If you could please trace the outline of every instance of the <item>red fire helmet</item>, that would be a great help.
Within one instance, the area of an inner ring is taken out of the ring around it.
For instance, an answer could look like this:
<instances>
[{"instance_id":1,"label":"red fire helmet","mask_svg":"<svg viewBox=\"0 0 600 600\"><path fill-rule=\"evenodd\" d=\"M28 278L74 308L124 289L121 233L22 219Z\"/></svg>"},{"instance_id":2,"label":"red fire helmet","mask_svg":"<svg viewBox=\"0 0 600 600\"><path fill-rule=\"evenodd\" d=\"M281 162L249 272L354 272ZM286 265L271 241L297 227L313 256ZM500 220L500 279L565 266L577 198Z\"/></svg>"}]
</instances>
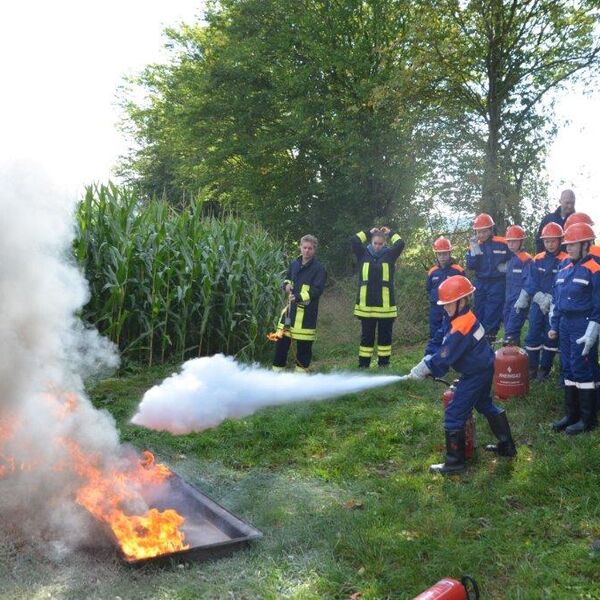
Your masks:
<instances>
[{"instance_id":1,"label":"red fire helmet","mask_svg":"<svg viewBox=\"0 0 600 600\"><path fill-rule=\"evenodd\" d=\"M452 246L451 241L443 236L441 236L435 240L433 244L433 251L437 253L440 252L452 252Z\"/></svg>"},{"instance_id":2,"label":"red fire helmet","mask_svg":"<svg viewBox=\"0 0 600 600\"><path fill-rule=\"evenodd\" d=\"M524 240L526 236L525 232L521 226L517 225L512 225L507 228L504 238L507 241L519 241Z\"/></svg>"},{"instance_id":3,"label":"red fire helmet","mask_svg":"<svg viewBox=\"0 0 600 600\"><path fill-rule=\"evenodd\" d=\"M540 237L541 239L556 238L562 238L564 234L563 229L558 223L551 222L543 227Z\"/></svg>"},{"instance_id":4,"label":"red fire helmet","mask_svg":"<svg viewBox=\"0 0 600 600\"><path fill-rule=\"evenodd\" d=\"M576 223L568 228L565 233L563 243L568 244L588 241L592 241L596 238L590 225L586 223Z\"/></svg>"},{"instance_id":5,"label":"red fire helmet","mask_svg":"<svg viewBox=\"0 0 600 600\"><path fill-rule=\"evenodd\" d=\"M490 215L486 213L481 213L475 217L473 224L473 229L476 230L486 229L494 226L495 225L494 221Z\"/></svg>"},{"instance_id":6,"label":"red fire helmet","mask_svg":"<svg viewBox=\"0 0 600 600\"><path fill-rule=\"evenodd\" d=\"M469 279L461 275L456 275L448 278L442 282L438 289L438 298L437 305L443 305L448 304L470 295L475 291L475 288L469 280Z\"/></svg>"},{"instance_id":7,"label":"red fire helmet","mask_svg":"<svg viewBox=\"0 0 600 600\"><path fill-rule=\"evenodd\" d=\"M585 213L581 212L576 212L568 216L564 224L564 230L566 231L567 228L577 223L585 223L593 227L594 223L590 216Z\"/></svg>"}]
</instances>

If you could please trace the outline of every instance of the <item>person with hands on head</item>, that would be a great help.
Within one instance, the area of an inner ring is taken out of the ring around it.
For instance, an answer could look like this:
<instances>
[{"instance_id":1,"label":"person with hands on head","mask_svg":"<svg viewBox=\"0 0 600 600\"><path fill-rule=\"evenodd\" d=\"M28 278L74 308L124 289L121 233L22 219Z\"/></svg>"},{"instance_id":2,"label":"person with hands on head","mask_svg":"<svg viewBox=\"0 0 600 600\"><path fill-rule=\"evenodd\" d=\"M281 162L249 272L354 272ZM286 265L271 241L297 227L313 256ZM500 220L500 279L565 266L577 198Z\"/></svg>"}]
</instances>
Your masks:
<instances>
[{"instance_id":1,"label":"person with hands on head","mask_svg":"<svg viewBox=\"0 0 600 600\"><path fill-rule=\"evenodd\" d=\"M404 243L399 234L391 232L388 226L360 231L351 239L352 250L357 259L358 279L358 291L353 314L361 320L361 337L359 351L359 368L368 368L374 353L375 340L377 336L378 367L388 367L391 358L393 324L397 314L394 287L395 264L404 247ZM387 243L388 237L390 242L389 247Z\"/></svg>"},{"instance_id":2,"label":"person with hands on head","mask_svg":"<svg viewBox=\"0 0 600 600\"><path fill-rule=\"evenodd\" d=\"M496 452L499 456L510 457L516 456L516 449L505 411L493 403L490 393L493 379L495 355L485 335L485 329L470 309L469 300L475 289L465 276L457 275L448 278L438 287L439 303L447 313L444 330L438 330L437 339L429 345L431 354L424 357L409 373L412 379L423 379L428 376L443 377L451 367L460 374L453 399L445 409L444 424L446 443L445 463L431 465L430 471L435 473L452 474L465 470L465 425L474 408L486 417L498 443L486 446L486 450Z\"/></svg>"},{"instance_id":3,"label":"person with hands on head","mask_svg":"<svg viewBox=\"0 0 600 600\"><path fill-rule=\"evenodd\" d=\"M452 245L450 240L443 236L439 236L434 242L432 248L436 256L436 264L429 270L426 282L426 289L428 296L430 305L429 312L429 340L433 339L437 331L441 327L444 318L445 312L441 306L437 304L438 298L438 289L442 282L451 276L464 274L464 270L453 258L451 254L452 250Z\"/></svg>"},{"instance_id":4,"label":"person with hands on head","mask_svg":"<svg viewBox=\"0 0 600 600\"><path fill-rule=\"evenodd\" d=\"M597 426L596 383L598 379L598 338L600 331L600 265L589 253L595 237L590 225L581 222L569 226L565 232L564 238L570 262L560 270L556 278L554 290L554 304L551 314L551 328L547 336L554 340L558 338L560 352L562 375L564 382L564 417L553 423L553 429L558 432L562 431L571 436L592 430Z\"/></svg>"},{"instance_id":5,"label":"person with hands on head","mask_svg":"<svg viewBox=\"0 0 600 600\"><path fill-rule=\"evenodd\" d=\"M531 300L531 306L528 317L529 327L525 342L525 349L528 355L530 380L544 381L549 376L555 356L558 351L558 345L557 340L547 337L550 326L549 314L553 299L553 288L555 279L561 265L569 255L561 250L563 235L562 227L556 223L551 222L546 225L541 233L545 250L535 256L525 279L524 291Z\"/></svg>"},{"instance_id":6,"label":"person with hands on head","mask_svg":"<svg viewBox=\"0 0 600 600\"><path fill-rule=\"evenodd\" d=\"M509 251L504 238L494 235L494 228L495 224L491 216L485 213L481 213L474 219L473 226L476 235L470 240L469 249L466 255L466 267L475 272L475 286L474 313L481 322L486 331L490 343L494 342L502 320L505 295L507 262L510 258Z\"/></svg>"},{"instance_id":7,"label":"person with hands on head","mask_svg":"<svg viewBox=\"0 0 600 600\"><path fill-rule=\"evenodd\" d=\"M522 249L525 238L525 232L520 225L512 225L507 228L504 238L512 255L507 265L506 293L503 320L504 324L504 344L520 344L521 331L527 316L527 308L529 304L528 294L524 289L524 285L532 259L530 255Z\"/></svg>"},{"instance_id":8,"label":"person with hands on head","mask_svg":"<svg viewBox=\"0 0 600 600\"><path fill-rule=\"evenodd\" d=\"M307 372L312 359L312 346L316 336L316 328L318 315L319 299L324 289L327 277L325 269L315 256L317 251L318 241L314 235L304 235L300 241L300 256L290 264L282 288L288 296L290 307L288 316L286 309L282 314L277 330L283 333L276 343L272 369L276 371L282 370L286 367L288 353L292 340L296 340L296 372ZM289 328L286 323L286 315L289 320Z\"/></svg>"}]
</instances>

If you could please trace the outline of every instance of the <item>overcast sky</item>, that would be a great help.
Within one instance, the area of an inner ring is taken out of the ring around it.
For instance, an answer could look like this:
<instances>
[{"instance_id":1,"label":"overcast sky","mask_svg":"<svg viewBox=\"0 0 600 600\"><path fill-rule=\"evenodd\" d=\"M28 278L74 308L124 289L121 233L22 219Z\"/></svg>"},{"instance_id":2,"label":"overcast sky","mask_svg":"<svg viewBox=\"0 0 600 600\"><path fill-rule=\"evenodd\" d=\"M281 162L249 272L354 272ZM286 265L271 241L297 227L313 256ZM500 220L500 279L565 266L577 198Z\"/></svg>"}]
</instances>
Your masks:
<instances>
[{"instance_id":1,"label":"overcast sky","mask_svg":"<svg viewBox=\"0 0 600 600\"><path fill-rule=\"evenodd\" d=\"M105 0L98 2L67 0L9 0L0 4L0 54L2 81L0 100L0 165L23 158L41 165L55 182L69 193L77 194L87 182L108 180L113 165L126 148L126 142L115 127L120 114L115 103L116 91L124 76L138 72L147 64L164 58L162 32L164 27L197 18L202 10L203 0ZM551 151L548 164L552 182L550 197L557 198L562 187L573 187L577 195L577 207L594 214L596 223L600 223L600 163L598 147L600 136L600 94L588 99L578 90L570 90L559 103L559 115L572 121L561 131Z\"/></svg>"}]
</instances>

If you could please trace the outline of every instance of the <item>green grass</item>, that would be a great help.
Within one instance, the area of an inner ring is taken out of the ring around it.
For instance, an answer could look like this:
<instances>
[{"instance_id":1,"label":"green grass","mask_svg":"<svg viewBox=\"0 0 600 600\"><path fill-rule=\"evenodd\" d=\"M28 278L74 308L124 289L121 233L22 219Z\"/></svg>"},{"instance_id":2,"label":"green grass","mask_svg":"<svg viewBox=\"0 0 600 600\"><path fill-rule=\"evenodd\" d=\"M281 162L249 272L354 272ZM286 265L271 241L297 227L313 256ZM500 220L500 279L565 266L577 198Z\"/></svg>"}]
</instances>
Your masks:
<instances>
[{"instance_id":1,"label":"green grass","mask_svg":"<svg viewBox=\"0 0 600 600\"><path fill-rule=\"evenodd\" d=\"M560 394L551 382L533 386L529 397L505 403L519 451L515 461L500 460L479 449L466 474L451 478L429 475L428 465L441 460L443 447L441 385L432 382L410 383L328 401L268 409L238 421L229 421L210 431L178 437L137 428L127 423L145 390L174 370L174 366L163 366L99 382L90 390L95 405L113 413L124 441L153 451L179 473L264 532L264 538L248 550L219 561L161 568L149 566L134 571L120 564L110 549L78 559L77 570L69 559L58 566L39 558L33 571L21 562L9 572L4 545L0 557L6 597L56 597L193 599L198 598L347 598L359 591L361 599L411 598L443 577L470 574L479 582L483 599L600 598L600 555L591 551L591 541L600 538L600 457L598 432L573 438L551 433L549 423L560 414ZM339 342L334 332L321 330L321 341L316 343L316 369L354 368L357 343ZM391 372L406 372L421 356L421 347L395 348ZM476 418L480 447L492 438L484 418ZM359 333L355 322L346 325Z\"/></svg>"}]
</instances>

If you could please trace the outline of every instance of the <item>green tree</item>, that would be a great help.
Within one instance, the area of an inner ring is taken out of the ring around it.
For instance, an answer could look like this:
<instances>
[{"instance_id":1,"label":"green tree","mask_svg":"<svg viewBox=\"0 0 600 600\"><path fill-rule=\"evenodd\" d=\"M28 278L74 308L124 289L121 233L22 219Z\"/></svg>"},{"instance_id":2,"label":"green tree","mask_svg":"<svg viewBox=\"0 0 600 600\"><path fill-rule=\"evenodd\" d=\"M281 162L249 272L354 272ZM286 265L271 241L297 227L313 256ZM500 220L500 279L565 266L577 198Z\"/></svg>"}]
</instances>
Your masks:
<instances>
[{"instance_id":1,"label":"green tree","mask_svg":"<svg viewBox=\"0 0 600 600\"><path fill-rule=\"evenodd\" d=\"M426 22L431 35L429 43L420 53L429 57L430 67L438 72L442 97L440 104L447 117L438 124L444 143L439 145L437 170L445 176L437 178L436 184L453 188L461 207L468 206L490 212L500 224L508 217L520 221L525 199L536 200L547 147L555 131L552 103L554 93L564 88L565 83L592 73L591 69L598 64L600 48L595 32L598 22L597 3L566 0L476 0L468 2L442 0L433 4Z\"/></svg>"},{"instance_id":2,"label":"green tree","mask_svg":"<svg viewBox=\"0 0 600 600\"><path fill-rule=\"evenodd\" d=\"M227 0L214 4L206 16L207 24L168 32L174 58L170 64L148 67L136 82L149 92L145 103L128 103L131 131L139 146L124 165L147 193L202 194L208 199L258 216L268 227L294 237L311 230L328 241L331 258L342 264L347 256L347 237L358 227L388 221L414 219L420 213L413 200L416 184L423 172L428 139L423 125L427 109L428 72L416 68L412 59L412 2L393 0L301 0Z\"/></svg>"}]
</instances>

